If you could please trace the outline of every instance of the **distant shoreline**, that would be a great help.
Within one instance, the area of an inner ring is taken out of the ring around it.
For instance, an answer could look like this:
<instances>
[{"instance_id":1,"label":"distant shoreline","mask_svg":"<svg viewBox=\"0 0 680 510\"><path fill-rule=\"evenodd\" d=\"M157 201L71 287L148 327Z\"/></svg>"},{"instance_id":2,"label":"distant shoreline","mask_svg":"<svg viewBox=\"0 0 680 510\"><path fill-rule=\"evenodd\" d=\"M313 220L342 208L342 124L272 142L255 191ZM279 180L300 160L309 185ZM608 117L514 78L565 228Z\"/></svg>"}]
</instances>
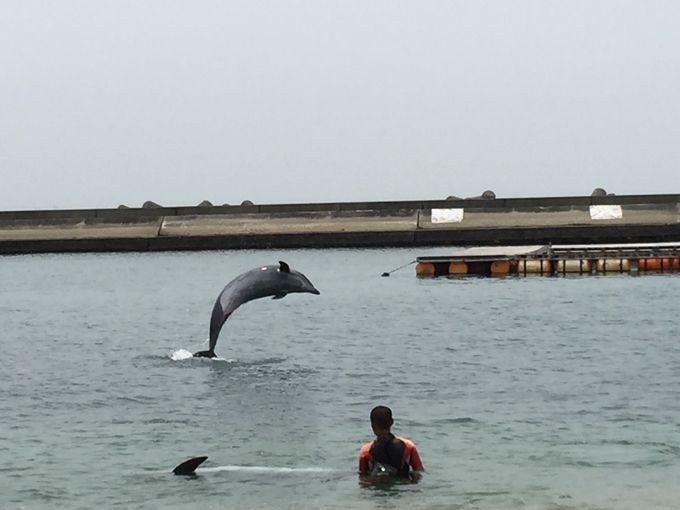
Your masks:
<instances>
[{"instance_id":1,"label":"distant shoreline","mask_svg":"<svg viewBox=\"0 0 680 510\"><path fill-rule=\"evenodd\" d=\"M237 249L282 249L305 248L441 246L647 242L680 241L680 194L645 195L431 200L427 201L360 202L219 206L17 211L0 211L0 254L58 253L69 252L126 252Z\"/></svg>"}]
</instances>

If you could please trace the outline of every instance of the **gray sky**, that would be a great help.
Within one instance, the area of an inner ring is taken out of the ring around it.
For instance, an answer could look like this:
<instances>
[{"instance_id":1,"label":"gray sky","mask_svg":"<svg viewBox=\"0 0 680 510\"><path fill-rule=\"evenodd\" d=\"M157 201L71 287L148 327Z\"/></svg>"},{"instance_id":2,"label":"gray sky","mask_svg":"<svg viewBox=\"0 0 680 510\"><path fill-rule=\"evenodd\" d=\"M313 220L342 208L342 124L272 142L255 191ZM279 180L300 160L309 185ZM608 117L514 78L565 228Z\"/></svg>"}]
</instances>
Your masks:
<instances>
[{"instance_id":1,"label":"gray sky","mask_svg":"<svg viewBox=\"0 0 680 510\"><path fill-rule=\"evenodd\" d=\"M0 209L114 207L121 203L138 206L148 198L164 205L194 205L206 198L217 205L250 199L257 203L419 199L471 196L491 188L499 197L585 195L598 185L618 194L680 192L680 1L551 1L471 0L467 1L325 0L292 1L122 0L0 0Z\"/></svg>"}]
</instances>

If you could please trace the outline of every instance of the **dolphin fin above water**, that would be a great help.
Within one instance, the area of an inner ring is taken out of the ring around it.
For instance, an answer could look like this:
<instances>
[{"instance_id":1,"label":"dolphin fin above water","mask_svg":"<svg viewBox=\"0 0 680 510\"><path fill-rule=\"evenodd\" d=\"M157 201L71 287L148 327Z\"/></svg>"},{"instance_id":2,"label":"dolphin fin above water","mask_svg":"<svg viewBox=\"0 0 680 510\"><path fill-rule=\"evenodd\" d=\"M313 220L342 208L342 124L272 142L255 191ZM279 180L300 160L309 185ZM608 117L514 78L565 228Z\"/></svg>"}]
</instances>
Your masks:
<instances>
[{"instance_id":1,"label":"dolphin fin above water","mask_svg":"<svg viewBox=\"0 0 680 510\"><path fill-rule=\"evenodd\" d=\"M213 308L210 323L209 349L195 353L193 357L216 357L214 350L219 334L224 323L233 312L241 305L252 300L270 296L274 299L281 299L290 293L309 293L317 295L320 293L304 274L290 268L286 262L279 261L279 265L273 265L256 268L239 275L226 285L218 297Z\"/></svg>"},{"instance_id":2,"label":"dolphin fin above water","mask_svg":"<svg viewBox=\"0 0 680 510\"><path fill-rule=\"evenodd\" d=\"M173 473L176 475L181 475L188 476L195 475L195 471L197 467L205 461L209 457L205 456L198 456L190 459L180 464L173 469Z\"/></svg>"}]
</instances>

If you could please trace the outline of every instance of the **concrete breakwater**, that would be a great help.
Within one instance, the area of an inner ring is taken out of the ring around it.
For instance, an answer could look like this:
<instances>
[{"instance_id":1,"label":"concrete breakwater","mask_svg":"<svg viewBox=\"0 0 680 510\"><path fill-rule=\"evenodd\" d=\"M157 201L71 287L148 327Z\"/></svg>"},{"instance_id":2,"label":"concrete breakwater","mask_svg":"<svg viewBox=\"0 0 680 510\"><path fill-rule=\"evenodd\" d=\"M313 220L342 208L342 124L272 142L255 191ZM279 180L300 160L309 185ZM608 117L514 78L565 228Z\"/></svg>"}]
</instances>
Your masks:
<instances>
[{"instance_id":1,"label":"concrete breakwater","mask_svg":"<svg viewBox=\"0 0 680 510\"><path fill-rule=\"evenodd\" d=\"M515 245L559 243L607 243L680 241L680 194L668 195L646 195L413 201L184 207L25 211L0 211L0 254L63 252L80 252L339 247Z\"/></svg>"}]
</instances>

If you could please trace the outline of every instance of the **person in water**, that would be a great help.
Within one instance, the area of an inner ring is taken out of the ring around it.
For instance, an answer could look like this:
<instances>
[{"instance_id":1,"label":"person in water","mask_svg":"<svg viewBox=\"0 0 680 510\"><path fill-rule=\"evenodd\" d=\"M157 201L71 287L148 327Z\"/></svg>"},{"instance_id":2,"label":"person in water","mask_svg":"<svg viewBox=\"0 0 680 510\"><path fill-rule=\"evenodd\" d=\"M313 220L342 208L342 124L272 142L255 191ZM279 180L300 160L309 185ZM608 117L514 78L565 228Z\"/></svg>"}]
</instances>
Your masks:
<instances>
[{"instance_id":1,"label":"person in water","mask_svg":"<svg viewBox=\"0 0 680 510\"><path fill-rule=\"evenodd\" d=\"M359 457L359 475L372 475L376 476L389 475L402 478L417 479L424 468L418 452L414 443L408 439L396 436L391 433L393 422L391 409L385 406L378 406L373 408L370 414L371 427L376 436L376 439L363 445L360 450Z\"/></svg>"}]
</instances>

